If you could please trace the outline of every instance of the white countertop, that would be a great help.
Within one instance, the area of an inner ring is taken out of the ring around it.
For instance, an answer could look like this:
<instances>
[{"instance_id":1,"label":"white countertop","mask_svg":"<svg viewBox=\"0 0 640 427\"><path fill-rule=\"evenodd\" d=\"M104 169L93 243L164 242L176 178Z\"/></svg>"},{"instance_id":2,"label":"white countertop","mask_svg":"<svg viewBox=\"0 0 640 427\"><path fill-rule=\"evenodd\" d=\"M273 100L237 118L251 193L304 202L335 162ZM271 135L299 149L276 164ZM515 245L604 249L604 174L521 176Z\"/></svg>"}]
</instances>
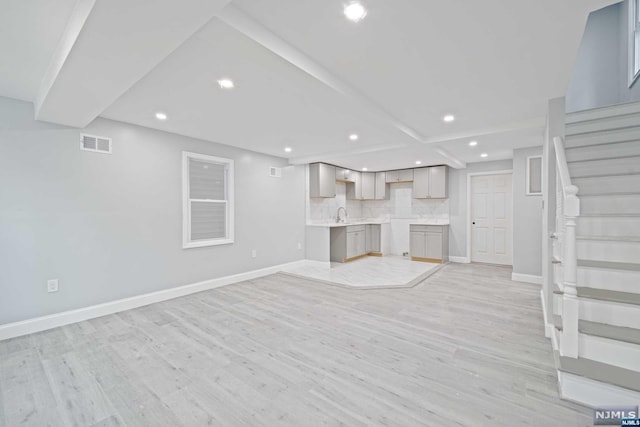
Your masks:
<instances>
[{"instance_id":1,"label":"white countertop","mask_svg":"<svg viewBox=\"0 0 640 427\"><path fill-rule=\"evenodd\" d=\"M450 223L448 219L420 219L418 220L413 221L409 224L414 225L449 225Z\"/></svg>"},{"instance_id":2,"label":"white countertop","mask_svg":"<svg viewBox=\"0 0 640 427\"><path fill-rule=\"evenodd\" d=\"M349 220L345 223L341 222L340 223L332 222L311 223L307 223L307 226L322 227L327 227L331 228L336 227L340 227L356 225L379 224L383 224L391 222L387 219L355 219L353 220Z\"/></svg>"},{"instance_id":3,"label":"white countertop","mask_svg":"<svg viewBox=\"0 0 640 427\"><path fill-rule=\"evenodd\" d=\"M373 218L375 219L368 219L354 219L344 223L329 222L307 223L307 226L320 227L328 227L328 228L349 226L354 225L381 224L391 223L391 220L387 218L381 219ZM449 219L438 219L416 218L410 221L410 225L449 225Z\"/></svg>"}]
</instances>

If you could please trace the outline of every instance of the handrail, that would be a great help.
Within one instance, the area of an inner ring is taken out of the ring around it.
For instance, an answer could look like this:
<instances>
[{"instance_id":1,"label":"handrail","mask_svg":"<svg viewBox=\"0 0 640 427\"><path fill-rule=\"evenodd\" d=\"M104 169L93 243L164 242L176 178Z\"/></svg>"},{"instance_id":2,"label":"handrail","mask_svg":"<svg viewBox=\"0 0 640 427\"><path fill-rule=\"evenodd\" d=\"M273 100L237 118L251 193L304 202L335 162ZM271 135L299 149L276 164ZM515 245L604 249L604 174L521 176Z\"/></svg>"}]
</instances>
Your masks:
<instances>
[{"instance_id":1,"label":"handrail","mask_svg":"<svg viewBox=\"0 0 640 427\"><path fill-rule=\"evenodd\" d=\"M564 198L563 209L565 215L571 217L576 217L580 215L580 202L577 196L579 190L578 187L572 184L569 172L563 141L561 137L554 137L553 140L556 156L556 162L562 190Z\"/></svg>"}]
</instances>

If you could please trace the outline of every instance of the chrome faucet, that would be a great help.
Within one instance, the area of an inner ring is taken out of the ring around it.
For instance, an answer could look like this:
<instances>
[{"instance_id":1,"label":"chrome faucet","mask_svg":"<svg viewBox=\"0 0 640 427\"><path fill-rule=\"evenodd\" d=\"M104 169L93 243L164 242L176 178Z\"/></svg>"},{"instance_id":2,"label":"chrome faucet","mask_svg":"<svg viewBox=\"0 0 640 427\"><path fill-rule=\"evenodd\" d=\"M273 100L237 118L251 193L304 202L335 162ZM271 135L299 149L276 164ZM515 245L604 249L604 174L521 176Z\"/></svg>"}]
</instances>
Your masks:
<instances>
[{"instance_id":1,"label":"chrome faucet","mask_svg":"<svg viewBox=\"0 0 640 427\"><path fill-rule=\"evenodd\" d=\"M348 214L347 216L347 213L346 208L341 206L337 210L336 223L345 222L346 222ZM344 217L341 222L340 213L341 208L344 212Z\"/></svg>"}]
</instances>

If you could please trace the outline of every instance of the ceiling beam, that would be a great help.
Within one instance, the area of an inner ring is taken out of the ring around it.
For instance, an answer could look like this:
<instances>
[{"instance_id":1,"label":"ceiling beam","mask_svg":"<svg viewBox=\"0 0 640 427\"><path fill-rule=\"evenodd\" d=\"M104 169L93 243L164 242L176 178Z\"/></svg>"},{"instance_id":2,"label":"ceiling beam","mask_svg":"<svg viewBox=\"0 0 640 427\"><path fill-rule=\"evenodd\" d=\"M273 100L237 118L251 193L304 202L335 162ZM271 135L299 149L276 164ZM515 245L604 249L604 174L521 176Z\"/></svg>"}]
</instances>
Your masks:
<instances>
[{"instance_id":1,"label":"ceiling beam","mask_svg":"<svg viewBox=\"0 0 640 427\"><path fill-rule=\"evenodd\" d=\"M225 22L290 63L337 92L347 97L375 119L385 122L409 136L417 143L427 143L426 138L413 128L394 116L364 94L356 89L301 51L269 30L250 16L232 4L230 4L219 13L218 17ZM462 168L467 165L442 148L436 147L437 151L451 162L451 166Z\"/></svg>"},{"instance_id":2,"label":"ceiling beam","mask_svg":"<svg viewBox=\"0 0 640 427\"><path fill-rule=\"evenodd\" d=\"M85 127L123 94L226 6L231 0L135 0L79 0L52 59L34 101L36 119L76 127Z\"/></svg>"}]
</instances>

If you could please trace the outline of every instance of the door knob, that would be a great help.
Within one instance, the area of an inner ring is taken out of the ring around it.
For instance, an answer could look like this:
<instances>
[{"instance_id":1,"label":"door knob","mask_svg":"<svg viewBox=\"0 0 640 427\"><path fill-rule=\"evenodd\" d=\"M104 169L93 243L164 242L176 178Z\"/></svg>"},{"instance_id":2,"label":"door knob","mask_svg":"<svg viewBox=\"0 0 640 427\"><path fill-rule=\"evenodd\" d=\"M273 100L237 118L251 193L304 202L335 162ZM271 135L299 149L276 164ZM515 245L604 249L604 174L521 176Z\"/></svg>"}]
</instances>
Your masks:
<instances>
[{"instance_id":1,"label":"door knob","mask_svg":"<svg viewBox=\"0 0 640 427\"><path fill-rule=\"evenodd\" d=\"M473 225L475 225L475 222L472 222Z\"/></svg>"}]
</instances>

